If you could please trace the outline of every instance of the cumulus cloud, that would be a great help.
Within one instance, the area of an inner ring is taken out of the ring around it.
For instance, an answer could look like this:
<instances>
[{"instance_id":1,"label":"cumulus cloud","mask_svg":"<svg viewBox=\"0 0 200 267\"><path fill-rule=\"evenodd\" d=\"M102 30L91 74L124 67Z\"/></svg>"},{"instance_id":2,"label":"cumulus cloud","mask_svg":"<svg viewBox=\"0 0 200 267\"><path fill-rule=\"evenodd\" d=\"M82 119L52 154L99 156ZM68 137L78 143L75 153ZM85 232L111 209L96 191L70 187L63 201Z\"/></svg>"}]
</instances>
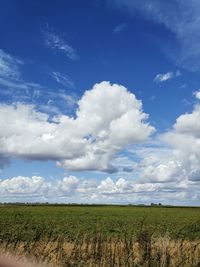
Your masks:
<instances>
[{"instance_id":1,"label":"cumulus cloud","mask_svg":"<svg viewBox=\"0 0 200 267\"><path fill-rule=\"evenodd\" d=\"M70 177L64 177L63 180L58 182L57 189L60 195L61 194L70 194L78 188L79 184L79 179L77 177L73 176L68 176Z\"/></svg>"},{"instance_id":2,"label":"cumulus cloud","mask_svg":"<svg viewBox=\"0 0 200 267\"><path fill-rule=\"evenodd\" d=\"M174 183L177 187L180 183L182 187L190 189L191 181L196 182L196 190L200 189L199 180L200 182L200 125L199 121L200 115L200 105L197 103L191 113L187 113L182 115L177 118L176 122L171 129L157 137L160 141L159 145L156 149L151 147L145 150L144 148L139 152L142 159L139 164L139 175L141 183L164 183L166 189L170 183Z\"/></svg>"},{"instance_id":3,"label":"cumulus cloud","mask_svg":"<svg viewBox=\"0 0 200 267\"><path fill-rule=\"evenodd\" d=\"M78 178L74 176L67 176L62 179L56 179L50 182L45 178L38 176L29 177L17 176L18 177L7 178L0 181L0 201L9 201L13 202L22 201L34 202L38 201L45 202L47 201L52 202L62 202L67 203L71 202L82 203L132 203L136 204L141 203L161 202L165 204L174 203L185 204L189 197L191 204L198 204L199 191L195 180L191 181L169 182L168 184L160 183L150 183L152 182L142 183L136 182L132 179L119 178L115 179L108 177L98 181L94 179L87 180Z\"/></svg>"},{"instance_id":4,"label":"cumulus cloud","mask_svg":"<svg viewBox=\"0 0 200 267\"><path fill-rule=\"evenodd\" d=\"M0 192L2 196L10 195L13 196L22 195L26 195L37 196L42 193L45 193L47 186L46 184L45 186L44 178L43 178L39 176L34 176L30 178L28 177L19 176L8 179L0 180Z\"/></svg>"},{"instance_id":5,"label":"cumulus cloud","mask_svg":"<svg viewBox=\"0 0 200 267\"><path fill-rule=\"evenodd\" d=\"M156 183L164 183L174 181L174 179L177 183L179 180L184 178L182 168L179 162L171 161L166 162L168 163L163 164L161 163L157 165L153 164L151 165L147 165L142 171L140 177L143 182L147 182L145 181Z\"/></svg>"},{"instance_id":6,"label":"cumulus cloud","mask_svg":"<svg viewBox=\"0 0 200 267\"><path fill-rule=\"evenodd\" d=\"M127 153L132 153L140 159L137 164L132 162L129 156L128 168L133 164L132 168L133 172L125 174L130 178L118 177L120 178L107 177L100 180L91 179L87 180L73 176L68 176L61 179L56 179L50 182L40 176L26 177L19 176L8 179L4 179L0 181L0 190L1 200L8 201L24 200L31 201L106 203L140 203L161 202L167 204L187 204L198 205L200 196L200 126L199 122L200 114L200 105L196 104L192 112L184 114L178 117L172 128L165 133L158 135L155 140L145 146L141 143L135 148L128 149ZM76 169L87 169L104 170L111 171L108 169L118 166L119 162L127 161L128 158L120 156L113 161L114 164L110 166L111 160L117 151L125 145L118 136L113 140L110 136L110 131L113 127L107 127L103 124L110 125L114 119L109 118L105 121L98 118L99 106L94 104L94 107L89 106L90 110L85 110L84 105L89 101L94 100L92 90L97 90L98 98L101 98L100 88L108 87L111 91L113 86L108 83L96 84L91 91L87 91L80 101L76 119L63 116L49 121L47 115L31 109L30 120L27 124L27 115L25 115L26 128L25 128L23 114L30 112L29 107L22 107L15 109L15 118L12 111L12 118L15 123L15 132L11 138L12 129L8 126L3 128L8 135L1 139L1 143L10 137L9 142L5 147L10 149L9 156L13 155L13 151L20 151L20 157L46 159L50 156L59 161L59 164L66 164L69 169L69 160L76 163ZM88 121L87 127L84 130L84 134L80 131L86 122L84 119L90 111L95 114L95 120ZM73 142L80 141L77 151L73 150L69 143L70 137L65 138L67 134L74 137ZM24 148L20 139L21 129L27 129L31 129L31 140L26 140L27 136L30 137L30 133L24 130L22 135L23 141L23 145L30 146ZM133 135L129 140L129 134L125 135L126 131L123 136L127 136L127 144L134 136L135 144L141 141ZM134 97L130 103L131 108L133 99L137 103L133 107L140 107L141 103L137 101ZM80 157L80 151L84 158L84 161L77 161ZM91 158L87 159L87 151L90 151ZM127 93L122 97L126 97L128 93L126 89L122 89ZM116 118L115 112L109 116ZM72 125L75 123L74 128L69 124L68 119ZM77 124L81 117L81 125ZM119 85L114 85L121 91ZM22 149L16 148L16 143ZM38 154L30 155L36 151ZM20 115L16 114L21 109ZM106 154L111 151L114 154ZM66 159L66 153L68 153L68 159ZM69 147L65 148L66 142ZM75 134L71 135L73 129ZM56 139L56 144L53 148L53 146ZM88 164L93 161L93 165ZM47 148L43 145L48 144ZM95 150L99 148L100 152ZM137 108L141 112L141 108ZM37 150L39 146L41 150ZM106 108L105 101L104 108ZM26 112L22 109L25 108ZM41 136L43 141L40 140Z\"/></svg>"},{"instance_id":7,"label":"cumulus cloud","mask_svg":"<svg viewBox=\"0 0 200 267\"><path fill-rule=\"evenodd\" d=\"M59 51L66 55L68 58L74 61L78 59L79 58L76 52L73 47L72 47L68 44L58 35L52 31L46 30L41 32L43 33L46 47L56 52L57 51Z\"/></svg>"},{"instance_id":8,"label":"cumulus cloud","mask_svg":"<svg viewBox=\"0 0 200 267\"><path fill-rule=\"evenodd\" d=\"M118 153L129 145L141 143L147 140L150 135L154 132L154 128L146 122L149 116L142 111L142 105L141 101L137 100L134 94L130 93L125 87L115 84L112 85L108 82L103 82L95 85L91 90L86 91L82 97L78 102L78 107L76 113L76 117L70 117L62 114L55 116L50 120L48 114L37 111L32 105L26 105L22 104L12 105L0 104L0 122L1 126L0 135L0 153L8 157L18 157L33 160L56 160L58 165L66 169L75 170L98 170L112 172L117 170L112 164L112 160Z\"/></svg>"},{"instance_id":9,"label":"cumulus cloud","mask_svg":"<svg viewBox=\"0 0 200 267\"><path fill-rule=\"evenodd\" d=\"M44 178L40 176L34 176L30 177L22 176L18 176L16 177L8 178L0 180L0 192L1 198L6 198L8 197L16 199L13 201L15 201L21 198L29 197L29 199L37 199L42 197L45 199L53 197L55 195L57 196L70 195L76 190L79 184L79 179L73 176L64 177L62 180L58 180L58 179L53 182L49 182Z\"/></svg>"},{"instance_id":10,"label":"cumulus cloud","mask_svg":"<svg viewBox=\"0 0 200 267\"><path fill-rule=\"evenodd\" d=\"M144 19L146 19L162 25L173 34L176 39L176 43L172 42L170 44L174 43L174 47L166 48L166 43L164 46L165 51L167 51L168 56L174 60L179 66L184 67L190 70L199 72L200 66L199 64L200 60L200 49L199 45L200 37L200 25L199 21L200 21L199 15L200 11L200 2L197 0L183 0L181 1L177 0L171 1L149 0L142 0L144 1L136 0L107 0L117 6L121 9L127 9L131 15L135 15L138 12L142 13Z\"/></svg>"},{"instance_id":11,"label":"cumulus cloud","mask_svg":"<svg viewBox=\"0 0 200 267\"><path fill-rule=\"evenodd\" d=\"M168 142L172 146L173 150L174 158L178 160L181 164L182 168L186 171L186 173L189 178L195 175L199 172L200 168L200 125L199 121L200 111L200 105L196 105L192 113L187 113L178 117L174 126L172 130L164 135L164 140Z\"/></svg>"}]
</instances>

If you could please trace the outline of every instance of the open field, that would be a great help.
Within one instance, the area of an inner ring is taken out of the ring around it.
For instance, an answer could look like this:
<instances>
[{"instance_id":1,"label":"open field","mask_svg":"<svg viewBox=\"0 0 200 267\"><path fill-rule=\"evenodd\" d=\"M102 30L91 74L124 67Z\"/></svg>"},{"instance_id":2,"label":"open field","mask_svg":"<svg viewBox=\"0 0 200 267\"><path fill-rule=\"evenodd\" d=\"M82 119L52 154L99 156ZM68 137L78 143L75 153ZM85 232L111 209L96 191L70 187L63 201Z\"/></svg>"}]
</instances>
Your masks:
<instances>
[{"instance_id":1,"label":"open field","mask_svg":"<svg viewBox=\"0 0 200 267\"><path fill-rule=\"evenodd\" d=\"M190 239L200 239L200 208L194 208L176 207L172 208L166 207L145 207L123 206L0 206L0 239L4 240L12 236L16 237L21 241L32 241L39 235L42 237L56 237L63 234L69 240L74 240L77 235L86 234L91 237L98 232L104 237L124 237L125 234L128 237L134 237L143 230L148 230L149 233L155 236L163 236L167 235L175 239L179 238Z\"/></svg>"},{"instance_id":2,"label":"open field","mask_svg":"<svg viewBox=\"0 0 200 267\"><path fill-rule=\"evenodd\" d=\"M39 261L51 263L52 265L71 266L192 266L200 266L200 232L200 208L158 207L111 206L0 206L0 239L2 251L10 251L15 254L20 255L25 255Z\"/></svg>"}]
</instances>

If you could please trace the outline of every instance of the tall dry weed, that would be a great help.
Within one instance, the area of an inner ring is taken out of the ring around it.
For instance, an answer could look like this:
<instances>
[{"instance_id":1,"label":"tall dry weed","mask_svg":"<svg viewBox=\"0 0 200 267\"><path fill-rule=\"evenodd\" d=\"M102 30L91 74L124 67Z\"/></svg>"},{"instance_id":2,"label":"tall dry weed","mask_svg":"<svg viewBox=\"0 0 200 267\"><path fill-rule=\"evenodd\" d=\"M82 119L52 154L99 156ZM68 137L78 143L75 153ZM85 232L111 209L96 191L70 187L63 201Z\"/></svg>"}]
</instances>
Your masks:
<instances>
[{"instance_id":1,"label":"tall dry weed","mask_svg":"<svg viewBox=\"0 0 200 267\"><path fill-rule=\"evenodd\" d=\"M185 240L174 240L167 236L156 238L151 236L147 231L142 231L137 238L109 238L105 241L100 234L95 234L92 238L79 234L74 241L66 241L63 235L54 240L44 239L39 238L33 242L22 242L15 240L15 242L6 241L1 243L1 256L8 252L20 259L21 258L25 257L38 264L47 264L51 266L66 267L78 266L82 267L86 266L97 267L106 267L111 266L121 267L125 266L136 267L200 267L200 240L193 241ZM4 267L0 263L0 267Z\"/></svg>"}]
</instances>

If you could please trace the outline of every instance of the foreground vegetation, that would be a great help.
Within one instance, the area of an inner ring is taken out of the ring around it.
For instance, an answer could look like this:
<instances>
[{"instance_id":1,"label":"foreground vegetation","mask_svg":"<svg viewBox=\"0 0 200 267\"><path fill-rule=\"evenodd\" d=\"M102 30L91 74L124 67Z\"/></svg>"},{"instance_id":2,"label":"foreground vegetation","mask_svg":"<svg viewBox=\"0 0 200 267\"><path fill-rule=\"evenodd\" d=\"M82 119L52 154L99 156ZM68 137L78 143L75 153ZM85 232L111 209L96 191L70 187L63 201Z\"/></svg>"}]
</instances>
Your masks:
<instances>
[{"instance_id":1,"label":"foreground vegetation","mask_svg":"<svg viewBox=\"0 0 200 267\"><path fill-rule=\"evenodd\" d=\"M1 245L0 252L3 254L9 251L18 258L24 257L25 256L34 262L41 263L46 263L52 266L66 266L70 267L75 266L89 266L93 267L122 266L165 267L169 266L174 267L178 266L183 267L200 267L200 245L199 241L177 240L173 240L168 237L153 238L146 232L142 232L137 239L131 238L109 238L106 240L102 239L101 235L97 235L92 238L88 238L86 235L77 236L75 240L68 243L63 236L58 237L57 239L35 240L35 242L21 242L17 241L13 243L3 242Z\"/></svg>"},{"instance_id":2,"label":"foreground vegetation","mask_svg":"<svg viewBox=\"0 0 200 267\"><path fill-rule=\"evenodd\" d=\"M19 255L25 255L39 261L50 263L59 266L156 266L184 266L191 267L200 266L200 208L156 207L110 206L18 206L0 206L0 244L1 251L10 251L14 254Z\"/></svg>"}]
</instances>

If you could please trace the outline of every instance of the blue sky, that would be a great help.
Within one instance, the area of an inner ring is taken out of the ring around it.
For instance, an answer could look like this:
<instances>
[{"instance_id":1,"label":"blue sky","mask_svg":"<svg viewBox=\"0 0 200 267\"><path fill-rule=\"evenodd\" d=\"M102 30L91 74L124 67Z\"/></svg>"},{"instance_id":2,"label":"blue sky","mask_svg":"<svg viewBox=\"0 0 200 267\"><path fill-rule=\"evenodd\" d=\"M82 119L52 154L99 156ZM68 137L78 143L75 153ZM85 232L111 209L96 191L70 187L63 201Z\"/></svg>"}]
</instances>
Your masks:
<instances>
[{"instance_id":1,"label":"blue sky","mask_svg":"<svg viewBox=\"0 0 200 267\"><path fill-rule=\"evenodd\" d=\"M200 106L199 101L200 75L199 21L200 5L198 1L175 0L168 2L157 0L125 0L55 1L8 1L1 2L0 15L0 142L0 183L1 201L41 201L105 203L142 203L159 202L184 205L199 205L200 159L199 149L200 143Z\"/></svg>"}]
</instances>

